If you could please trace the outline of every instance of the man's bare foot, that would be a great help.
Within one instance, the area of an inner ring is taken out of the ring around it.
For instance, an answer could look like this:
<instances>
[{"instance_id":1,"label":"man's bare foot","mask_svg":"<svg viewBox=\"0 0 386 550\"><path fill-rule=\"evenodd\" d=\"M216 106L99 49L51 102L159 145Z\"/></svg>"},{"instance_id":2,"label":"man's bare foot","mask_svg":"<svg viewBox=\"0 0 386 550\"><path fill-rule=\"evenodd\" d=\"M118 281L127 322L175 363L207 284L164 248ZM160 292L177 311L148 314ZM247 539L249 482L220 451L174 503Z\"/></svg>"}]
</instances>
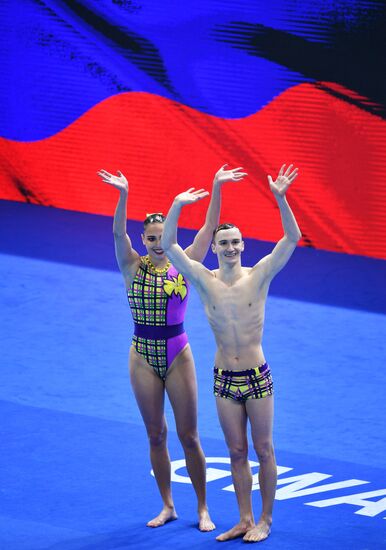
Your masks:
<instances>
[{"instance_id":1,"label":"man's bare foot","mask_svg":"<svg viewBox=\"0 0 386 550\"><path fill-rule=\"evenodd\" d=\"M164 506L164 507L158 516L154 518L147 523L147 526L155 528L164 525L164 524L173 520L176 520L178 516L177 515L174 507L170 507Z\"/></svg>"},{"instance_id":2,"label":"man's bare foot","mask_svg":"<svg viewBox=\"0 0 386 550\"><path fill-rule=\"evenodd\" d=\"M248 530L244 537L243 536L243 540L247 542L259 542L265 540L269 535L271 531L271 527L272 521L261 518L258 522L252 529Z\"/></svg>"},{"instance_id":3,"label":"man's bare foot","mask_svg":"<svg viewBox=\"0 0 386 550\"><path fill-rule=\"evenodd\" d=\"M220 541L220 542L229 540L240 537L246 534L250 530L254 527L254 523L251 521L249 522L240 522L235 526L231 529L223 533L216 537L216 540Z\"/></svg>"},{"instance_id":4,"label":"man's bare foot","mask_svg":"<svg viewBox=\"0 0 386 550\"><path fill-rule=\"evenodd\" d=\"M213 530L215 529L215 525L212 521L209 515L209 513L207 509L206 509L198 513L199 519L199 524L198 526L200 531L204 532L208 532Z\"/></svg>"}]
</instances>

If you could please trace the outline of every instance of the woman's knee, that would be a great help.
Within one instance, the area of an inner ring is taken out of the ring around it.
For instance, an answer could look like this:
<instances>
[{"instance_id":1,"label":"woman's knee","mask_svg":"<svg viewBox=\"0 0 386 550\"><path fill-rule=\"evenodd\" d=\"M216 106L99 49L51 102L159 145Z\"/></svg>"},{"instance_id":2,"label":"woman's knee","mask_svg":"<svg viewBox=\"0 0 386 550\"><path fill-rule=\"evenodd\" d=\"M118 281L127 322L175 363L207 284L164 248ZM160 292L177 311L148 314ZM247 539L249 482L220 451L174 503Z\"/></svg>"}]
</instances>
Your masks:
<instances>
[{"instance_id":1,"label":"woman's knee","mask_svg":"<svg viewBox=\"0 0 386 550\"><path fill-rule=\"evenodd\" d=\"M158 428L152 428L148 429L148 437L150 445L153 448L158 448L162 447L166 445L167 433L167 429L165 425L164 427Z\"/></svg>"},{"instance_id":2,"label":"woman's knee","mask_svg":"<svg viewBox=\"0 0 386 550\"><path fill-rule=\"evenodd\" d=\"M197 430L187 430L185 431L179 431L178 434L179 439L184 449L191 449L199 447L200 443L199 442L199 438Z\"/></svg>"},{"instance_id":3,"label":"woman's knee","mask_svg":"<svg viewBox=\"0 0 386 550\"><path fill-rule=\"evenodd\" d=\"M264 441L260 441L256 443L255 443L254 447L260 463L262 463L267 462L273 458L274 458L274 450L273 446L272 441L268 440Z\"/></svg>"}]
</instances>

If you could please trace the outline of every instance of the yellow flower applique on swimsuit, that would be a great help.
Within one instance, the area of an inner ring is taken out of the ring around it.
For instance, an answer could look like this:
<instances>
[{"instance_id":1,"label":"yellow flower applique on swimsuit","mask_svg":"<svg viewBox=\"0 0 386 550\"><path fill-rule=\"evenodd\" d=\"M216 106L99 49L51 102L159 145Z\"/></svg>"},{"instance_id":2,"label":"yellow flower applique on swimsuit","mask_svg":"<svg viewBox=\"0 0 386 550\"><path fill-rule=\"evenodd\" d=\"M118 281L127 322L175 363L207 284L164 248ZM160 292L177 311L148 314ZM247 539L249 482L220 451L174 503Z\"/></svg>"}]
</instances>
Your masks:
<instances>
[{"instance_id":1,"label":"yellow flower applique on swimsuit","mask_svg":"<svg viewBox=\"0 0 386 550\"><path fill-rule=\"evenodd\" d=\"M163 288L167 295L170 296L174 293L176 296L180 295L182 301L186 297L187 291L186 284L182 274L179 273L177 277L172 277L172 280L168 279L165 280Z\"/></svg>"}]
</instances>

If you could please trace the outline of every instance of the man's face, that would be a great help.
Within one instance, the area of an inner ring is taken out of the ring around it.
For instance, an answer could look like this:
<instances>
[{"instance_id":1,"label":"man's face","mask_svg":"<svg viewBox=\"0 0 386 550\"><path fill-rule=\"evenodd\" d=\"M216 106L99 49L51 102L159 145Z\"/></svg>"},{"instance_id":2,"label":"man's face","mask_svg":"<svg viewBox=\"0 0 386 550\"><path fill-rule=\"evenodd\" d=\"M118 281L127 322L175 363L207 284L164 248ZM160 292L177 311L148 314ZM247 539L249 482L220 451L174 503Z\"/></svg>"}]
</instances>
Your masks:
<instances>
[{"instance_id":1,"label":"man's face","mask_svg":"<svg viewBox=\"0 0 386 550\"><path fill-rule=\"evenodd\" d=\"M237 263L240 259L241 252L244 250L244 244L240 230L236 227L233 228L220 230L216 233L214 243L212 243L212 251L217 254L219 263L223 263L232 264Z\"/></svg>"}]
</instances>

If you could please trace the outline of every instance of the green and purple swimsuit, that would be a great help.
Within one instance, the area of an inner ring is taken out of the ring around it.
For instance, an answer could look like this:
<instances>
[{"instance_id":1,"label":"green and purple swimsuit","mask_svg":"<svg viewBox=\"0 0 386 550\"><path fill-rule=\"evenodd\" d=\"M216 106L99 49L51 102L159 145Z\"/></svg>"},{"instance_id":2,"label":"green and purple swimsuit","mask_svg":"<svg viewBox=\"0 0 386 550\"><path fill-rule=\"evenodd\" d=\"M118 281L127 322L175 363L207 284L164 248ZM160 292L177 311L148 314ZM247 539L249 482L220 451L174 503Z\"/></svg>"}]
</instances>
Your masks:
<instances>
[{"instance_id":1,"label":"green and purple swimsuit","mask_svg":"<svg viewBox=\"0 0 386 550\"><path fill-rule=\"evenodd\" d=\"M174 359L187 344L188 340L183 324L189 291L189 285L183 276L171 265L164 270L156 270L146 256L141 258L139 267L132 283L127 292L128 299L134 322L134 333L132 343L136 351L145 358L148 363L162 380L166 379L167 371Z\"/></svg>"}]
</instances>

